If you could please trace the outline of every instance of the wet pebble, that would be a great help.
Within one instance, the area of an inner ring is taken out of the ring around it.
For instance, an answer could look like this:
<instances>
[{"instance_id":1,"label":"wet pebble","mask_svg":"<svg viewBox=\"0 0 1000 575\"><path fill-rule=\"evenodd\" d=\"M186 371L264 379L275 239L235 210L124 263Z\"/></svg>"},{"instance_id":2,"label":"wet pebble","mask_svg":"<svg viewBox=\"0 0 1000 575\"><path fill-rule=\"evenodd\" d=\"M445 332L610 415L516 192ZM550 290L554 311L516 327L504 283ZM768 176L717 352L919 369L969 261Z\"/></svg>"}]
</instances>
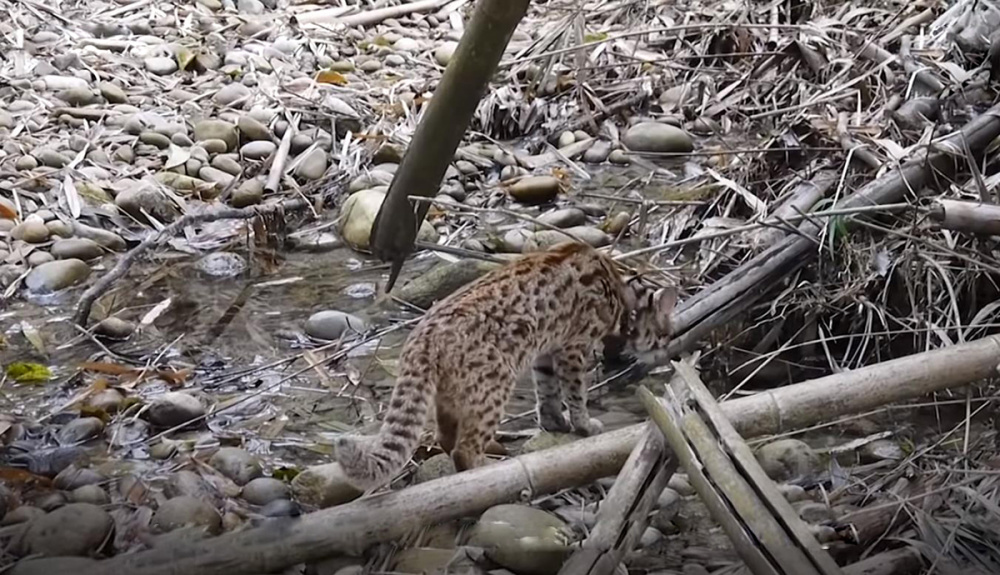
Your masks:
<instances>
[{"instance_id":1,"label":"wet pebble","mask_svg":"<svg viewBox=\"0 0 1000 575\"><path fill-rule=\"evenodd\" d=\"M450 455L442 453L433 456L422 462L414 475L414 483L422 483L457 473L453 460Z\"/></svg>"},{"instance_id":2,"label":"wet pebble","mask_svg":"<svg viewBox=\"0 0 1000 575\"><path fill-rule=\"evenodd\" d=\"M498 505L485 511L470 533L468 544L485 550L487 557L506 568L523 575L549 575L558 571L570 552L570 545L574 538L572 530L555 515L538 509L520 505Z\"/></svg>"},{"instance_id":3,"label":"wet pebble","mask_svg":"<svg viewBox=\"0 0 1000 575\"><path fill-rule=\"evenodd\" d=\"M216 509L208 503L190 496L182 495L165 501L156 511L151 519L150 526L162 534L183 527L201 527L214 536L222 531L222 518Z\"/></svg>"},{"instance_id":4,"label":"wet pebble","mask_svg":"<svg viewBox=\"0 0 1000 575\"><path fill-rule=\"evenodd\" d=\"M250 89L239 83L233 83L225 86L216 93L213 98L216 103L223 106L230 106L242 101L245 102L251 95Z\"/></svg>"},{"instance_id":5,"label":"wet pebble","mask_svg":"<svg viewBox=\"0 0 1000 575\"><path fill-rule=\"evenodd\" d=\"M28 243L42 243L47 241L50 236L50 232L43 221L39 219L29 219L17 225L9 232L12 239L24 241Z\"/></svg>"},{"instance_id":6,"label":"wet pebble","mask_svg":"<svg viewBox=\"0 0 1000 575\"><path fill-rule=\"evenodd\" d=\"M622 137L623 144L630 150L640 152L689 152L693 150L693 142L690 135L683 130L668 124L656 122L640 122L630 127Z\"/></svg>"},{"instance_id":7,"label":"wet pebble","mask_svg":"<svg viewBox=\"0 0 1000 575\"><path fill-rule=\"evenodd\" d=\"M19 171L28 171L33 170L38 167L38 163L37 159L30 155L25 155L18 158L15 162L15 169Z\"/></svg>"},{"instance_id":8,"label":"wet pebble","mask_svg":"<svg viewBox=\"0 0 1000 575\"><path fill-rule=\"evenodd\" d=\"M154 398L146 413L148 421L155 426L169 428L184 424L201 417L205 414L205 408L198 399L184 392L166 392Z\"/></svg>"},{"instance_id":9,"label":"wet pebble","mask_svg":"<svg viewBox=\"0 0 1000 575\"><path fill-rule=\"evenodd\" d=\"M245 141L270 141L272 137L270 129L260 121L248 115L239 117L237 126Z\"/></svg>"},{"instance_id":10,"label":"wet pebble","mask_svg":"<svg viewBox=\"0 0 1000 575\"><path fill-rule=\"evenodd\" d=\"M242 492L242 496L244 500L253 505L263 506L280 499L288 499L290 492L289 487L283 482L277 479L270 477L258 477L248 482L243 488Z\"/></svg>"},{"instance_id":11,"label":"wet pebble","mask_svg":"<svg viewBox=\"0 0 1000 575\"><path fill-rule=\"evenodd\" d=\"M572 241L566 234L553 230L540 230L525 240L522 252L543 251L563 242ZM565 230L580 240L594 247L601 247L611 243L611 237L601 230L587 226L574 226Z\"/></svg>"},{"instance_id":12,"label":"wet pebble","mask_svg":"<svg viewBox=\"0 0 1000 575\"><path fill-rule=\"evenodd\" d=\"M211 166L228 174L234 176L239 176L242 172L242 167L235 155L222 155L220 154L211 160ZM204 178L211 180L210 178Z\"/></svg>"},{"instance_id":13,"label":"wet pebble","mask_svg":"<svg viewBox=\"0 0 1000 575\"><path fill-rule=\"evenodd\" d=\"M115 198L115 204L123 211L139 222L147 223L148 219L143 211L148 213L161 222L170 222L176 217L178 210L169 197L161 190L143 185L144 186L127 189L119 193Z\"/></svg>"},{"instance_id":14,"label":"wet pebble","mask_svg":"<svg viewBox=\"0 0 1000 575\"><path fill-rule=\"evenodd\" d=\"M51 253L41 250L35 250L28 255L27 260L29 267L35 267L55 260Z\"/></svg>"},{"instance_id":15,"label":"wet pebble","mask_svg":"<svg viewBox=\"0 0 1000 575\"><path fill-rule=\"evenodd\" d=\"M135 324L129 321L113 316L102 320L94 327L94 334L113 339L126 339L135 331Z\"/></svg>"},{"instance_id":16,"label":"wet pebble","mask_svg":"<svg viewBox=\"0 0 1000 575\"><path fill-rule=\"evenodd\" d=\"M159 133L151 131L145 131L139 135L139 141L145 144L154 146L160 149L166 149L170 147L171 141L169 137Z\"/></svg>"},{"instance_id":17,"label":"wet pebble","mask_svg":"<svg viewBox=\"0 0 1000 575\"><path fill-rule=\"evenodd\" d=\"M369 247L369 240L374 220L385 197L385 193L370 189L353 193L343 204L340 211L340 233L344 240L355 249L366 251ZM417 240L433 243L437 241L438 235L433 226L426 219L421 225L417 235Z\"/></svg>"},{"instance_id":18,"label":"wet pebble","mask_svg":"<svg viewBox=\"0 0 1000 575\"><path fill-rule=\"evenodd\" d=\"M324 175L328 166L327 152L318 146L309 151L306 156L302 158L293 170L294 175L304 180L308 181L317 180Z\"/></svg>"},{"instance_id":19,"label":"wet pebble","mask_svg":"<svg viewBox=\"0 0 1000 575\"><path fill-rule=\"evenodd\" d=\"M203 257L197 262L196 266L199 271L207 275L214 277L234 277L244 272L247 267L246 259L238 254L231 252L213 252Z\"/></svg>"},{"instance_id":20,"label":"wet pebble","mask_svg":"<svg viewBox=\"0 0 1000 575\"><path fill-rule=\"evenodd\" d=\"M225 188L232 184L234 180L234 176L227 172L210 166L202 166L198 172L198 177L205 181L217 184L221 188Z\"/></svg>"},{"instance_id":21,"label":"wet pebble","mask_svg":"<svg viewBox=\"0 0 1000 575\"><path fill-rule=\"evenodd\" d=\"M25 284L29 290L38 293L49 293L61 290L81 282L89 277L91 270L86 263L78 259L66 259L41 264L32 270L25 279Z\"/></svg>"},{"instance_id":22,"label":"wet pebble","mask_svg":"<svg viewBox=\"0 0 1000 575\"><path fill-rule=\"evenodd\" d=\"M20 505L7 513L0 522L0 526L6 526L26 523L45 515L45 511L37 507L28 505Z\"/></svg>"},{"instance_id":23,"label":"wet pebble","mask_svg":"<svg viewBox=\"0 0 1000 575\"><path fill-rule=\"evenodd\" d=\"M128 100L127 96L122 88L111 82L104 81L99 84L99 90L102 96L111 104L125 104Z\"/></svg>"},{"instance_id":24,"label":"wet pebble","mask_svg":"<svg viewBox=\"0 0 1000 575\"><path fill-rule=\"evenodd\" d=\"M263 472L259 459L241 448L231 447L222 447L210 459L209 464L223 475L234 481L238 485L244 485L254 479L262 476Z\"/></svg>"},{"instance_id":25,"label":"wet pebble","mask_svg":"<svg viewBox=\"0 0 1000 575\"><path fill-rule=\"evenodd\" d=\"M550 432L542 430L526 441L521 447L519 453L524 454L560 446L568 444L579 439L579 436L569 433Z\"/></svg>"},{"instance_id":26,"label":"wet pebble","mask_svg":"<svg viewBox=\"0 0 1000 575\"><path fill-rule=\"evenodd\" d=\"M113 251L121 251L125 249L127 245L124 239L116 233L76 222L73 222L72 229L75 235L93 240L98 244ZM52 225L51 221L46 225Z\"/></svg>"},{"instance_id":27,"label":"wet pebble","mask_svg":"<svg viewBox=\"0 0 1000 575\"><path fill-rule=\"evenodd\" d=\"M608 157L608 161L613 164L620 165L631 165L631 158L623 150L617 149L611 152Z\"/></svg>"},{"instance_id":28,"label":"wet pebble","mask_svg":"<svg viewBox=\"0 0 1000 575\"><path fill-rule=\"evenodd\" d=\"M230 203L233 207L240 208L258 204L263 200L264 184L258 179L251 179L243 182L233 193L230 199Z\"/></svg>"},{"instance_id":29,"label":"wet pebble","mask_svg":"<svg viewBox=\"0 0 1000 575\"><path fill-rule=\"evenodd\" d=\"M147 71L157 75L168 75L178 71L178 65L174 58L162 56L160 57L149 57L144 60L144 65Z\"/></svg>"},{"instance_id":30,"label":"wet pebble","mask_svg":"<svg viewBox=\"0 0 1000 575\"><path fill-rule=\"evenodd\" d=\"M265 159L275 152L277 147L273 142L266 140L260 140L247 143L240 148L240 153L244 158L252 160L261 160Z\"/></svg>"},{"instance_id":31,"label":"wet pebble","mask_svg":"<svg viewBox=\"0 0 1000 575\"><path fill-rule=\"evenodd\" d=\"M214 139L225 143L225 148L222 152L238 149L238 135L237 126L229 122L221 120L203 120L195 124L194 129L194 139L202 144L208 152L212 152L205 143Z\"/></svg>"},{"instance_id":32,"label":"wet pebble","mask_svg":"<svg viewBox=\"0 0 1000 575\"><path fill-rule=\"evenodd\" d=\"M434 51L433 55L436 62L441 66L447 66L453 57L459 43L452 41L447 41L438 46Z\"/></svg>"},{"instance_id":33,"label":"wet pebble","mask_svg":"<svg viewBox=\"0 0 1000 575\"><path fill-rule=\"evenodd\" d=\"M607 160L612 150L612 143L606 140L597 140L593 145L584 152L583 158L586 163L601 163Z\"/></svg>"},{"instance_id":34,"label":"wet pebble","mask_svg":"<svg viewBox=\"0 0 1000 575\"><path fill-rule=\"evenodd\" d=\"M561 228L567 228L581 225L586 223L586 214L578 208L572 207L554 210L541 215L537 218L539 222Z\"/></svg>"},{"instance_id":35,"label":"wet pebble","mask_svg":"<svg viewBox=\"0 0 1000 575\"><path fill-rule=\"evenodd\" d=\"M98 484L106 481L106 477L100 473L88 467L80 467L72 465L67 467L58 473L53 480L53 485L58 489L66 491L71 491L83 486Z\"/></svg>"},{"instance_id":36,"label":"wet pebble","mask_svg":"<svg viewBox=\"0 0 1000 575\"><path fill-rule=\"evenodd\" d=\"M348 483L339 462L309 467L295 477L290 485L296 501L303 504L319 508L325 508L348 502L359 497L363 494Z\"/></svg>"},{"instance_id":37,"label":"wet pebble","mask_svg":"<svg viewBox=\"0 0 1000 575\"><path fill-rule=\"evenodd\" d=\"M560 183L557 178L550 176L530 176L519 180L508 187L508 192L512 198L520 202L528 204L537 204L549 202L554 200L558 194L560 189Z\"/></svg>"},{"instance_id":38,"label":"wet pebble","mask_svg":"<svg viewBox=\"0 0 1000 575\"><path fill-rule=\"evenodd\" d=\"M63 426L57 434L57 438L60 443L64 445L73 444L91 439L100 435L103 431L104 427L104 423L101 419L94 417L83 417L71 421Z\"/></svg>"},{"instance_id":39,"label":"wet pebble","mask_svg":"<svg viewBox=\"0 0 1000 575\"><path fill-rule=\"evenodd\" d=\"M367 329L367 324L363 319L348 313L335 310L327 310L313 313L307 320L304 328L306 333L311 337L323 340L337 340L343 336L362 333Z\"/></svg>"},{"instance_id":40,"label":"wet pebble","mask_svg":"<svg viewBox=\"0 0 1000 575\"><path fill-rule=\"evenodd\" d=\"M790 482L813 477L820 469L819 457L808 444L796 439L780 439L760 447L756 452L756 456L762 468L772 480L779 482Z\"/></svg>"},{"instance_id":41,"label":"wet pebble","mask_svg":"<svg viewBox=\"0 0 1000 575\"><path fill-rule=\"evenodd\" d=\"M27 554L38 554L46 556L88 556L96 553L108 539L115 525L111 517L99 507L89 503L71 503L33 520L27 526L21 543L23 552Z\"/></svg>"},{"instance_id":42,"label":"wet pebble","mask_svg":"<svg viewBox=\"0 0 1000 575\"><path fill-rule=\"evenodd\" d=\"M110 504L110 499L107 493L100 486L91 484L79 487L70 492L70 500L76 503L87 503L100 506Z\"/></svg>"},{"instance_id":43,"label":"wet pebble","mask_svg":"<svg viewBox=\"0 0 1000 575\"><path fill-rule=\"evenodd\" d=\"M88 260L98 258L104 253L104 249L95 241L87 238L72 238L58 240L51 246L50 250L53 256L57 259L73 259Z\"/></svg>"},{"instance_id":44,"label":"wet pebble","mask_svg":"<svg viewBox=\"0 0 1000 575\"><path fill-rule=\"evenodd\" d=\"M470 258L452 262L442 262L398 288L397 297L405 301L424 309L428 309L437 301L445 297L464 285L499 267L499 264Z\"/></svg>"}]
</instances>

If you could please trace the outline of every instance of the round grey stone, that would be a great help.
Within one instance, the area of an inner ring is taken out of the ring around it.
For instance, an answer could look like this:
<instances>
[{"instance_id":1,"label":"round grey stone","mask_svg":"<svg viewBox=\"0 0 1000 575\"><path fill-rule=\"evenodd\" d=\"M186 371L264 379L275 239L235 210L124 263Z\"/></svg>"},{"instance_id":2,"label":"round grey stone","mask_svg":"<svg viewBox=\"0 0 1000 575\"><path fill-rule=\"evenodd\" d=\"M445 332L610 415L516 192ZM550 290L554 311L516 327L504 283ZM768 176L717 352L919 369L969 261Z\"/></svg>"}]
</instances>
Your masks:
<instances>
[{"instance_id":1,"label":"round grey stone","mask_svg":"<svg viewBox=\"0 0 1000 575\"><path fill-rule=\"evenodd\" d=\"M323 340L335 340L352 333L363 333L367 328L366 322L362 319L351 314L335 310L327 310L313 313L305 324L305 332L311 337Z\"/></svg>"}]
</instances>

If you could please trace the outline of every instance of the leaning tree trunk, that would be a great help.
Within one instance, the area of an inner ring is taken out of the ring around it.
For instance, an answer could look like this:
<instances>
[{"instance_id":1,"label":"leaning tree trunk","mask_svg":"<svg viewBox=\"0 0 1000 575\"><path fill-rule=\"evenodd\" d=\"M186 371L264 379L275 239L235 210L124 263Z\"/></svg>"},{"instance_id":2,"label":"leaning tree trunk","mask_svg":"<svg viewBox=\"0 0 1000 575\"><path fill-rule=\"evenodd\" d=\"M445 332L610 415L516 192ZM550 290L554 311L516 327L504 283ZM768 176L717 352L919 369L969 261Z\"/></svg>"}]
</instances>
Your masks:
<instances>
[{"instance_id":1,"label":"leaning tree trunk","mask_svg":"<svg viewBox=\"0 0 1000 575\"><path fill-rule=\"evenodd\" d=\"M412 252L417 232L429 206L425 201L414 207L407 196L433 197L437 192L443 177L517 25L527 10L530 0L480 0L465 32L413 136L373 225L370 240L372 252L382 260L393 262L386 291L390 291L407 256Z\"/></svg>"}]
</instances>

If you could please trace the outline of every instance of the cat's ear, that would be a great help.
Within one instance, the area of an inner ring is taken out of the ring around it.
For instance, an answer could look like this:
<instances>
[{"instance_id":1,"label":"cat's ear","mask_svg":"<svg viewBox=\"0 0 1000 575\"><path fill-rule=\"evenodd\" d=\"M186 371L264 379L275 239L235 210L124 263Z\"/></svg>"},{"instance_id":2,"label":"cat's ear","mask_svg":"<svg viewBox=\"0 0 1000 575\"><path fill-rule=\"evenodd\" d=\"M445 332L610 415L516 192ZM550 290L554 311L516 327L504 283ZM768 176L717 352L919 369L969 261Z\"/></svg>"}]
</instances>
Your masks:
<instances>
[{"instance_id":1,"label":"cat's ear","mask_svg":"<svg viewBox=\"0 0 1000 575\"><path fill-rule=\"evenodd\" d=\"M661 332L668 332L672 331L672 325L671 318L678 299L678 291L676 287L667 287L658 289L654 294L653 301L653 309L656 320L657 326Z\"/></svg>"}]
</instances>

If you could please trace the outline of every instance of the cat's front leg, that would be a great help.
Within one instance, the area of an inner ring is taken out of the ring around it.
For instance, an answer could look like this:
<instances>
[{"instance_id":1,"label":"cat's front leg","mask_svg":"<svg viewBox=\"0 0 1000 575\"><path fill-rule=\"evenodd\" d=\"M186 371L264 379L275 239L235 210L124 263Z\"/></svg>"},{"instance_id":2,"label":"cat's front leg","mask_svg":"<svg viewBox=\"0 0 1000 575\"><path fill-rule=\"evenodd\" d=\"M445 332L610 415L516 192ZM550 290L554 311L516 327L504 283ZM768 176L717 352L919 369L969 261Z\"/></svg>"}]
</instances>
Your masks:
<instances>
[{"instance_id":1,"label":"cat's front leg","mask_svg":"<svg viewBox=\"0 0 1000 575\"><path fill-rule=\"evenodd\" d=\"M568 345L552 355L553 372L561 385L562 391L569 409L570 423L572 430L581 435L588 436L599 434L603 431L603 424L599 421L590 417L587 405L588 386L585 376L588 370L591 353L591 346L584 344Z\"/></svg>"},{"instance_id":2,"label":"cat's front leg","mask_svg":"<svg viewBox=\"0 0 1000 575\"><path fill-rule=\"evenodd\" d=\"M535 359L532 370L536 391L536 406L539 426L546 431L555 432L569 432L571 428L563 412L563 399L562 386L554 371L554 364L551 354L542 354Z\"/></svg>"}]
</instances>

